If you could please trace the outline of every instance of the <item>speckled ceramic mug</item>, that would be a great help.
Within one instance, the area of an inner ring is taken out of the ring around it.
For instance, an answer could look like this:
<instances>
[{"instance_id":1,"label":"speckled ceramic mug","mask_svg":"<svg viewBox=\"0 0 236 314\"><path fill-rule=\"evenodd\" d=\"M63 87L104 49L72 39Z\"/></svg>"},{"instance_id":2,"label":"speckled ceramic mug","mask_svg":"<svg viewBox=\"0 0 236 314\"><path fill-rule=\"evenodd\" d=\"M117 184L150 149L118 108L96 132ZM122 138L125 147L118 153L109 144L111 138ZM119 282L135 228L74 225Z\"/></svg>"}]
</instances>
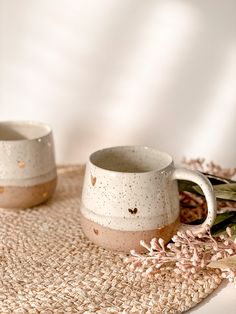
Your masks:
<instances>
[{"instance_id":1,"label":"speckled ceramic mug","mask_svg":"<svg viewBox=\"0 0 236 314\"><path fill-rule=\"evenodd\" d=\"M0 122L0 207L5 208L25 208L34 206L47 200L52 194L56 186L56 169L54 155L54 148L52 131L48 125L36 122L26 122L13 121L9 122Z\"/></svg>"},{"instance_id":2,"label":"speckled ceramic mug","mask_svg":"<svg viewBox=\"0 0 236 314\"><path fill-rule=\"evenodd\" d=\"M179 215L179 197L177 179L193 181L200 186L206 197L208 208L208 216L203 224L195 226L187 226L195 234L205 229L207 225L212 225L216 214L216 201L210 181L200 173L186 169L175 167L171 156L166 153L158 151L152 148L140 146L122 146L100 150L91 155L86 167L81 204L81 222L85 235L95 243L109 249L128 252L133 249L141 252L140 240L150 241L154 237L162 237L167 243L177 230L186 227L180 224Z\"/></svg>"}]
</instances>

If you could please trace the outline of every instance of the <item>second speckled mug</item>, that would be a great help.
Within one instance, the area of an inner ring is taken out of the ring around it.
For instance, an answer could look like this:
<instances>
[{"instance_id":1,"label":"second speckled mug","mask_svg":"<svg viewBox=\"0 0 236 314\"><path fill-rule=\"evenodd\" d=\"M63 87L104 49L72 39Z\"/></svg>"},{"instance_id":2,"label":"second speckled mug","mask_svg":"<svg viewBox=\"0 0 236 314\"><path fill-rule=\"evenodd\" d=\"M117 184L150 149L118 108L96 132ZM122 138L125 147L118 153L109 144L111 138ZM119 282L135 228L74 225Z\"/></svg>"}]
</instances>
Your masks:
<instances>
[{"instance_id":1,"label":"second speckled mug","mask_svg":"<svg viewBox=\"0 0 236 314\"><path fill-rule=\"evenodd\" d=\"M208 215L204 223L196 226L187 226L195 234L205 230L206 225L213 225L216 213L216 201L210 181L200 173L186 169L175 167L171 156L166 153L160 152L152 148L141 146L122 146L100 150L91 155L87 164L83 188L81 206L81 224L85 234L90 240L99 245L109 249L127 252L133 249L141 252L140 240L150 241L154 237L162 237L167 243L176 231L187 227L179 223L179 195L176 179L180 179L192 181L199 185L205 194L208 207Z\"/></svg>"},{"instance_id":2,"label":"second speckled mug","mask_svg":"<svg viewBox=\"0 0 236 314\"><path fill-rule=\"evenodd\" d=\"M52 132L51 128L47 125L38 122L16 121L0 122L0 207L7 208L25 208L34 206L45 201L51 196L55 189L57 175L54 154L54 148Z\"/></svg>"}]
</instances>

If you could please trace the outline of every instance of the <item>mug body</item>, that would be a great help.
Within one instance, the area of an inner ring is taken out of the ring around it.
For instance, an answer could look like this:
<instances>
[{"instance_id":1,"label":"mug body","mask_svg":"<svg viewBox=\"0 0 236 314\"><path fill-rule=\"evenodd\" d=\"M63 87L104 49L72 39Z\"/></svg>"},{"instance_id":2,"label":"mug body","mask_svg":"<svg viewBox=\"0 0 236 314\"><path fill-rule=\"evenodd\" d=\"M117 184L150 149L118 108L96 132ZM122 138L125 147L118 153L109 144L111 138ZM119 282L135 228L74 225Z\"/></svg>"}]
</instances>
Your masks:
<instances>
[{"instance_id":1,"label":"mug body","mask_svg":"<svg viewBox=\"0 0 236 314\"><path fill-rule=\"evenodd\" d=\"M168 154L160 152L152 148L140 146L123 146L119 147L109 148L95 152L91 155L86 167L82 196L81 207L81 222L84 232L90 240L99 245L109 249L128 252L133 249L140 251L140 240L144 240L148 242L155 237L162 237L167 243L175 232L179 225L179 204L178 189L176 181L171 179L174 167L172 159Z\"/></svg>"},{"instance_id":2,"label":"mug body","mask_svg":"<svg viewBox=\"0 0 236 314\"><path fill-rule=\"evenodd\" d=\"M54 147L52 131L48 125L36 122L15 122L0 122L0 207L7 208L25 208L34 206L47 200L54 193L57 178L54 154Z\"/></svg>"}]
</instances>

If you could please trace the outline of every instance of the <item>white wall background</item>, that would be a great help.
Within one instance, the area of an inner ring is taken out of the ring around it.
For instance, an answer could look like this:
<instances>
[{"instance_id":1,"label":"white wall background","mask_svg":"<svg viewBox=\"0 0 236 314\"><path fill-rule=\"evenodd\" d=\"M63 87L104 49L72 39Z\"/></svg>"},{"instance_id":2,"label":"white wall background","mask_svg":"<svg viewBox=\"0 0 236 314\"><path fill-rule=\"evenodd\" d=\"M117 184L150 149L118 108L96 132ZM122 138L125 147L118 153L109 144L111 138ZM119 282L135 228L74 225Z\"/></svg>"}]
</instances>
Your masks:
<instances>
[{"instance_id":1,"label":"white wall background","mask_svg":"<svg viewBox=\"0 0 236 314\"><path fill-rule=\"evenodd\" d=\"M125 144L143 144L150 145L169 152L179 161L184 155L189 158L204 157L226 166L236 166L236 0L230 0L112 0L0 0L0 120L18 119L43 121L49 123L54 129L58 163L80 162L85 160L90 152L102 147Z\"/></svg>"}]
</instances>

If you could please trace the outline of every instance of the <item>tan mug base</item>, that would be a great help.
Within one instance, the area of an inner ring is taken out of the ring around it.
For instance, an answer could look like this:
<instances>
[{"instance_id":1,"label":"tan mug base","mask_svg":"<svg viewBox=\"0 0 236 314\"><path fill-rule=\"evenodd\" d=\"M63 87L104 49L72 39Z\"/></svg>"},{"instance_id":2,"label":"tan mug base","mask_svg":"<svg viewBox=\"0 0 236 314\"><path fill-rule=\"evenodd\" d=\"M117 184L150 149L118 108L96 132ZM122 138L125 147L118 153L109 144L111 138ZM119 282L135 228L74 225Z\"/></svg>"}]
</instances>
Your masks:
<instances>
[{"instance_id":1,"label":"tan mug base","mask_svg":"<svg viewBox=\"0 0 236 314\"><path fill-rule=\"evenodd\" d=\"M148 245L153 238L161 238L167 243L176 232L178 228L180 223L179 218L174 222L168 225L161 228L155 230L139 231L124 231L116 230L106 227L105 227L86 218L81 214L81 225L84 232L87 237L93 242L99 246L109 249L117 251L126 252L130 252L131 249L135 249L135 251L140 253L147 251L140 245L140 241L144 240Z\"/></svg>"},{"instance_id":2,"label":"tan mug base","mask_svg":"<svg viewBox=\"0 0 236 314\"><path fill-rule=\"evenodd\" d=\"M0 186L0 208L25 208L32 207L44 202L49 199L52 195L56 187L57 180L56 178L51 181L36 185L32 186L23 187L17 186Z\"/></svg>"}]
</instances>

